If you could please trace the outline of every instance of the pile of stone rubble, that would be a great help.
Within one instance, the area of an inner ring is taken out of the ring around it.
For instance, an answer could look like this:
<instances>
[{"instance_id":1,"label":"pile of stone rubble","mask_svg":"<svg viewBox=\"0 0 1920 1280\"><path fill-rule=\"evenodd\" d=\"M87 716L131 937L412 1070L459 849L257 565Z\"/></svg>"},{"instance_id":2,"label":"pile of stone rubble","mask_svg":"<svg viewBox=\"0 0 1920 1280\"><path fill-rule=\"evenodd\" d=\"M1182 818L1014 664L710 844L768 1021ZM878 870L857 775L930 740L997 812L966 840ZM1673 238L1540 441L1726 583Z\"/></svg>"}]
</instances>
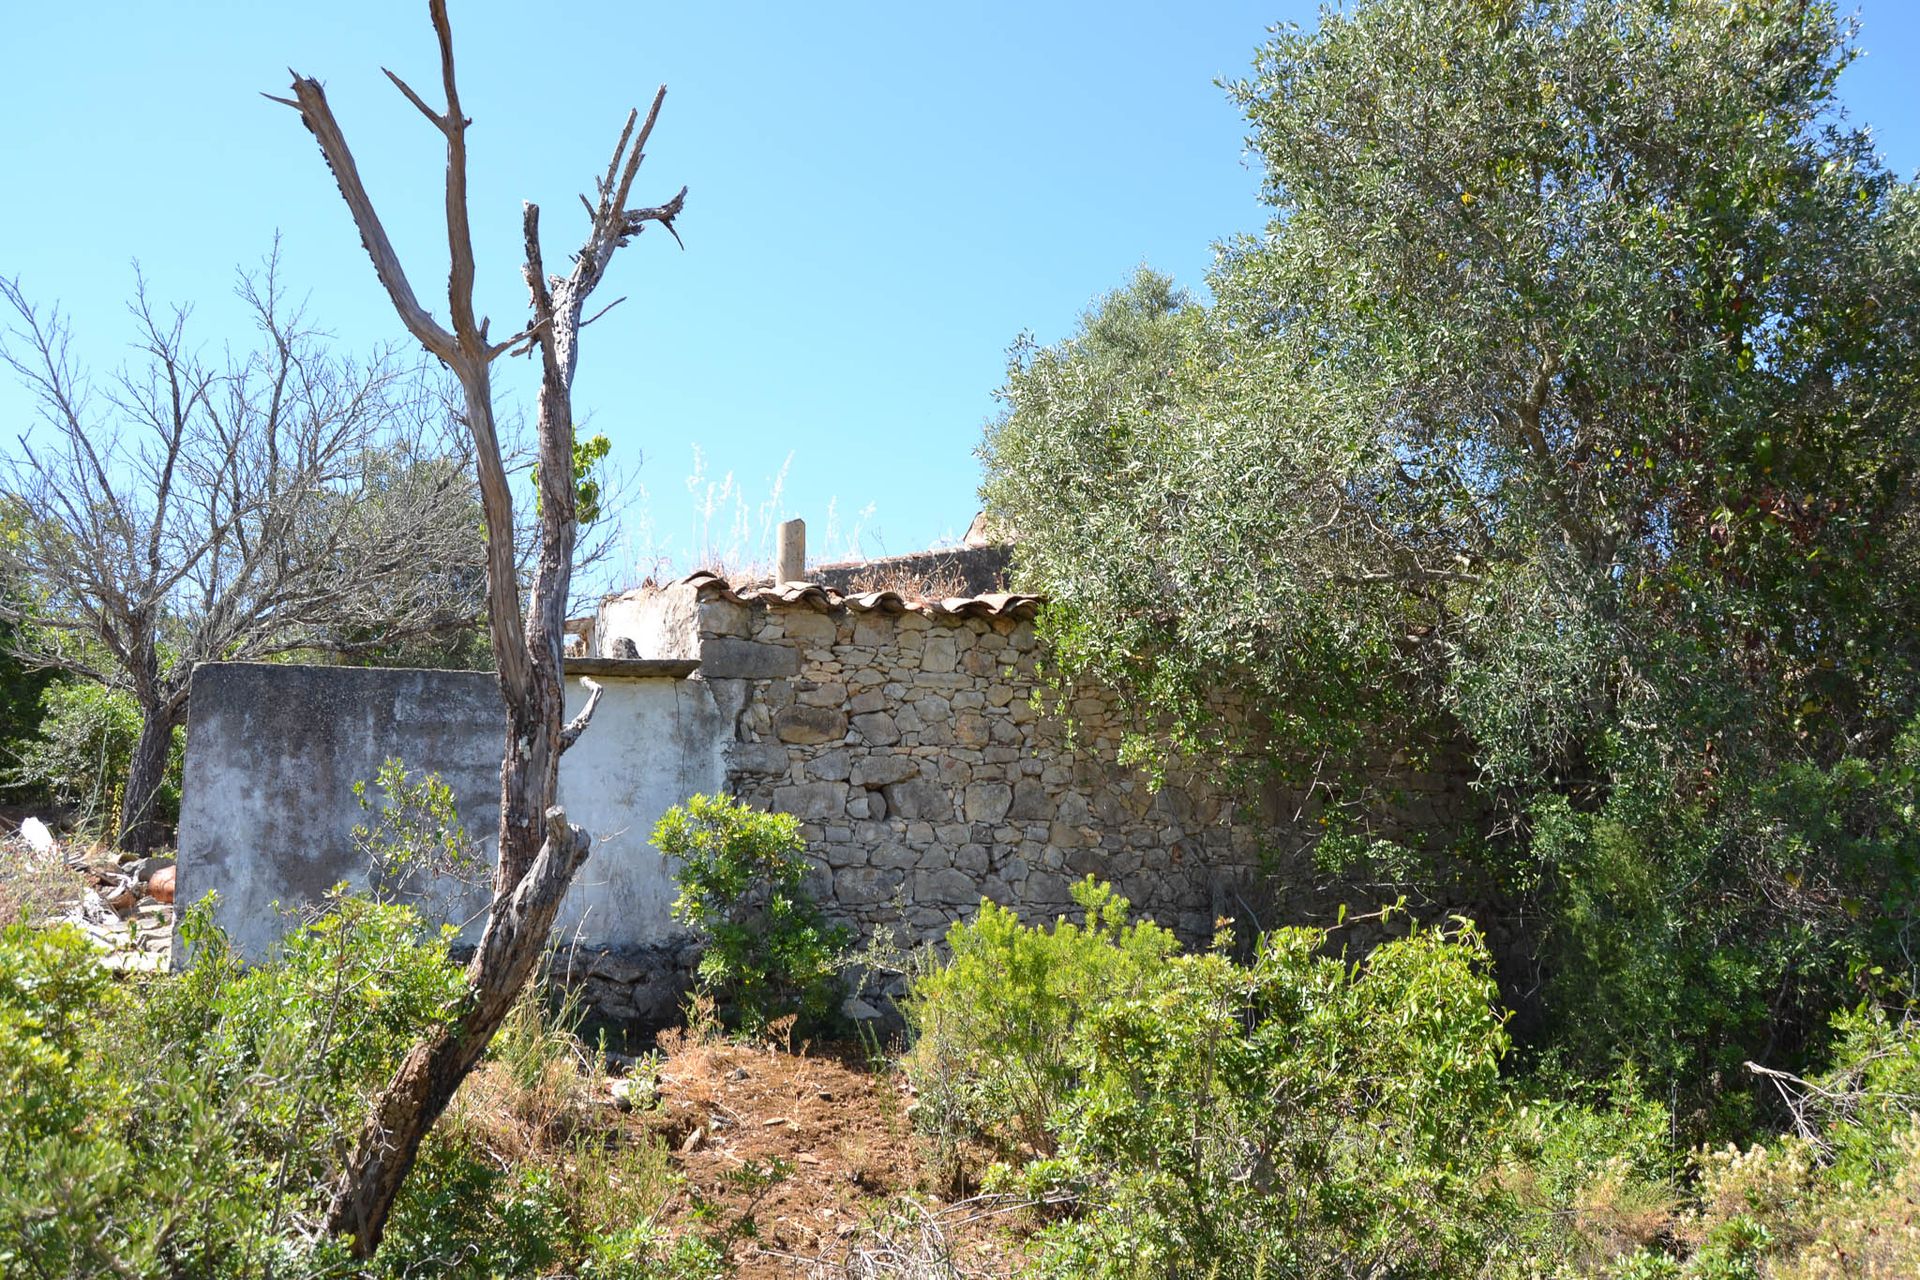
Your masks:
<instances>
[{"instance_id":1,"label":"pile of stone rubble","mask_svg":"<svg viewBox=\"0 0 1920 1280\"><path fill-rule=\"evenodd\" d=\"M120 863L99 860L112 851L63 850L44 823L30 817L21 824L20 835L36 858L59 857L86 882L80 896L64 915L52 922L74 925L104 949L103 964L116 970L149 972L165 970L169 965L174 915L174 859L170 857L136 857Z\"/></svg>"}]
</instances>

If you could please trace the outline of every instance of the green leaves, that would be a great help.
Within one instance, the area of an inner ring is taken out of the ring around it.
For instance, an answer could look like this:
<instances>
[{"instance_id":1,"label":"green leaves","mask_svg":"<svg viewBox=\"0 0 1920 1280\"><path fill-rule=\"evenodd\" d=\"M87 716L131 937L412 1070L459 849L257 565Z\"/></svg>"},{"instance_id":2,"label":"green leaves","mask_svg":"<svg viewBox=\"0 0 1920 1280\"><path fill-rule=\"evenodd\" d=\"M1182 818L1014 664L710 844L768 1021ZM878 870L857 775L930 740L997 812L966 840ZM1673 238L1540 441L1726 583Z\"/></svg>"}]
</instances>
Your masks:
<instances>
[{"instance_id":1,"label":"green leaves","mask_svg":"<svg viewBox=\"0 0 1920 1280\"><path fill-rule=\"evenodd\" d=\"M602 433L583 441L576 438L572 446L572 470L576 493L576 516L582 528L596 523L600 519L602 487L596 473L611 449L610 439ZM531 469L530 479L534 488L536 513L540 510L540 472L538 462Z\"/></svg>"},{"instance_id":2,"label":"green leaves","mask_svg":"<svg viewBox=\"0 0 1920 1280\"><path fill-rule=\"evenodd\" d=\"M1078 1212L1043 1235L1046 1274L1089 1276L1340 1275L1377 1266L1405 1276L1456 1276L1496 1238L1502 1215L1488 1181L1506 1105L1498 1067L1507 1045L1483 943L1471 929L1419 930L1380 946L1361 964L1330 953L1326 931L1288 928L1261 936L1251 964L1236 964L1222 951L1180 956L1171 936L1149 923L1127 925L1125 901L1090 879L1075 890L1086 922L1030 927L991 903L948 936L952 959L915 978L908 1014L919 1037L905 1064L921 1098L921 1126L949 1144L985 1136L1017 1163L992 1181L1078 1201Z\"/></svg>"},{"instance_id":3,"label":"green leaves","mask_svg":"<svg viewBox=\"0 0 1920 1280\"><path fill-rule=\"evenodd\" d=\"M1872 902L1914 851L1904 833L1858 859L1792 777L1851 759L1881 770L1920 698L1920 200L1839 111L1833 84L1855 53L1852 27L1826 4L1367 0L1274 35L1232 93L1248 115L1274 216L1265 233L1224 245L1203 306L1149 274L1100 302L1065 344L1019 348L982 449L987 504L1019 537L1021 587L1047 593L1053 674L1125 690L1141 715L1127 758L1164 763L1168 745L1231 779L1260 774L1294 791L1339 789L1329 832L1368 831L1396 814L1375 762L1465 748L1481 772L1488 807L1478 828L1420 831L1425 868L1394 858L1397 883L1438 892L1470 862L1513 867L1514 914L1550 920L1584 908L1555 882L1531 824L1547 799L1589 816L1634 797L1614 819L1642 837L1649 902L1725 902L1724 934L1697 955L1651 914L1614 971L1585 965L1556 998L1575 1027L1590 1001L1633 1003L1659 989L1702 1011L1773 982L1792 996L1739 1004L1741 1045L1818 1042L1821 1014L1809 994L1842 987L1853 920L1827 903ZM1829 901L1773 891L1768 856L1784 829L1838 866ZM1329 848L1323 870L1382 861ZM1716 1052L1707 1031L1683 1053L1696 1068ZM1789 957L1819 972L1787 983Z\"/></svg>"},{"instance_id":4,"label":"green leaves","mask_svg":"<svg viewBox=\"0 0 1920 1280\"><path fill-rule=\"evenodd\" d=\"M697 973L702 989L729 1003L733 1014L751 1031L787 1013L818 1021L830 1015L834 981L852 934L845 927L827 924L803 883L809 870L798 819L789 814L758 811L725 795L696 795L665 813L656 826L651 841L662 855L676 860L675 875L681 891L673 906L674 917L694 930L705 943Z\"/></svg>"}]
</instances>

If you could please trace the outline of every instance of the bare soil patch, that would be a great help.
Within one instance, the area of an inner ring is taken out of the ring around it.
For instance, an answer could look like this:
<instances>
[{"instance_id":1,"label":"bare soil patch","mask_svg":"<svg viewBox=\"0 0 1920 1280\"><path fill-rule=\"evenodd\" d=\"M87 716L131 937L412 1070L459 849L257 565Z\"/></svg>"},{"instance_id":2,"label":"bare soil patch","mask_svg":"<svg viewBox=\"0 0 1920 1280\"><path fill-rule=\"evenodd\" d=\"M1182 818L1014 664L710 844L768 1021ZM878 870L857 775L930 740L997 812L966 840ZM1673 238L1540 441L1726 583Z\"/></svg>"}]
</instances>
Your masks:
<instances>
[{"instance_id":1,"label":"bare soil patch","mask_svg":"<svg viewBox=\"0 0 1920 1280\"><path fill-rule=\"evenodd\" d=\"M870 1067L862 1050L851 1046L804 1047L795 1052L720 1042L704 1044L673 1032L663 1037L657 1104L630 1118L668 1143L688 1188L675 1217L735 1224L737 1241L731 1251L742 1279L845 1274L847 1257L896 1241L933 1235L960 1275L1017 1275L1031 1219L1015 1208L974 1200L953 1203L941 1195L906 1113L912 1095L897 1071Z\"/></svg>"}]
</instances>

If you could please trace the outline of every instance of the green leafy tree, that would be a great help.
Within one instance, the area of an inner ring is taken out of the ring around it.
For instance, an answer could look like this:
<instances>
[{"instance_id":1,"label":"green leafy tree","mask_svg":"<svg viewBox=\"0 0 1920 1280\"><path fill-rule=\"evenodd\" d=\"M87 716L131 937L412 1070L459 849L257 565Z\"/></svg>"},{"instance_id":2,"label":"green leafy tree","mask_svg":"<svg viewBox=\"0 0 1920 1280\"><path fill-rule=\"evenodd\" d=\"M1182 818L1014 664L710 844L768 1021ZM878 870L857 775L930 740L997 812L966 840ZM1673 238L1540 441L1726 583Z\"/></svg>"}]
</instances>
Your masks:
<instances>
[{"instance_id":1,"label":"green leafy tree","mask_svg":"<svg viewBox=\"0 0 1920 1280\"><path fill-rule=\"evenodd\" d=\"M1184 747L1221 765L1270 769L1297 783L1340 776L1357 817L1378 801L1360 764L1382 749L1422 756L1464 742L1525 859L1492 863L1549 921L1548 954L1583 978L1551 996L1567 1025L1599 1012L1630 1031L1609 1053L1631 1053L1674 1024L1634 1028L1635 971L1684 980L1689 1007L1728 1010L1692 1036L1675 1073L1702 1082L1744 1049L1794 1052L1848 992L1863 959L1856 921L1882 902L1911 914L1914 850L1861 780L1893 778L1888 764L1916 709L1920 593L1914 421L1920 408L1920 200L1840 113L1834 84L1855 53L1853 28L1824 3L1371 1L1277 33L1232 92L1248 114L1275 216L1266 233L1226 245L1204 308L1149 276L1101 303L1066 344L1016 348L1001 417L984 441L989 506L1021 535L1021 573L1058 602L1048 622L1063 670L1133 687ZM1621 914L1640 965L1577 965L1582 898ZM1589 857L1606 830L1629 836L1634 856ZM1810 798L1825 785L1849 790L1839 818Z\"/></svg>"},{"instance_id":2,"label":"green leafy tree","mask_svg":"<svg viewBox=\"0 0 1920 1280\"><path fill-rule=\"evenodd\" d=\"M10 607L0 608L0 793L19 788L6 780L6 772L38 738L39 702L48 687L58 679L59 672L24 660L19 655L25 644L21 632L32 626L32 613L26 607L27 586L0 571L0 595L10 600ZM0 509L0 543L11 544L23 536L19 520Z\"/></svg>"}]
</instances>

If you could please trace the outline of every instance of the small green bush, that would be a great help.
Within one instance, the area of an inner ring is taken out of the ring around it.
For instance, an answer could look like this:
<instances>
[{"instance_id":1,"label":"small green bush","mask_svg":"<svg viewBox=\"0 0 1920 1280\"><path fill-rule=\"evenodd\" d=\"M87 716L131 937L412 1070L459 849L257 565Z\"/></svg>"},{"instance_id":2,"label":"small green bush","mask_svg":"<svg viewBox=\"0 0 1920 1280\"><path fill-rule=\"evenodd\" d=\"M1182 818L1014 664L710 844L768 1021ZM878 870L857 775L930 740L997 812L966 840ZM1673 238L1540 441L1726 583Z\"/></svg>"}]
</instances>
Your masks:
<instances>
[{"instance_id":1,"label":"small green bush","mask_svg":"<svg viewBox=\"0 0 1920 1280\"><path fill-rule=\"evenodd\" d=\"M1483 943L1471 929L1420 930L1379 947L1360 965L1327 955L1324 931L1291 928L1264 935L1251 965L1235 964L1224 951L1179 956L1169 935L1149 924L1125 925L1126 902L1091 881L1076 889L1087 923L1029 927L992 905L950 934L953 960L915 981L909 1008L920 1038L906 1061L933 1128L968 1126L1020 1140L1025 1161L991 1172L989 1183L1072 1203L1076 1213L1044 1233L1045 1271L1075 1277L1386 1274L1453 1278L1486 1256L1505 1226L1504 1196L1491 1176L1506 1105L1498 1067L1508 1046Z\"/></svg>"},{"instance_id":2,"label":"small green bush","mask_svg":"<svg viewBox=\"0 0 1920 1280\"><path fill-rule=\"evenodd\" d=\"M369 896L388 901L412 901L434 918L454 918L456 901L468 888L477 890L489 871L484 859L459 818L451 786L434 771L415 775L399 757L388 757L371 782L380 799L372 800L367 780L356 781L351 789L366 820L351 829L355 846L368 863Z\"/></svg>"},{"instance_id":3,"label":"small green bush","mask_svg":"<svg viewBox=\"0 0 1920 1280\"><path fill-rule=\"evenodd\" d=\"M798 820L791 815L758 811L729 797L696 795L661 817L651 841L664 856L680 860L675 875L681 891L672 908L676 918L699 934L706 945L697 972L702 988L729 1009L742 1027L753 1031L788 1013L817 1024L831 1013L842 956L853 937L847 928L828 924L803 884L808 870Z\"/></svg>"},{"instance_id":4,"label":"small green bush","mask_svg":"<svg viewBox=\"0 0 1920 1280\"><path fill-rule=\"evenodd\" d=\"M1051 1147L1049 1120L1075 1081L1074 1036L1088 1015L1107 1004L1143 996L1166 981L1168 960L1179 948L1172 934L1150 922L1127 923L1129 902L1089 877L1071 890L1084 915L1081 925L1062 919L1049 928L1025 927L1014 912L985 899L974 921L955 924L946 936L952 959L916 979L905 1009L915 1041L907 1059L931 1127L944 1146L967 1137L1044 1149Z\"/></svg>"},{"instance_id":5,"label":"small green bush","mask_svg":"<svg viewBox=\"0 0 1920 1280\"><path fill-rule=\"evenodd\" d=\"M92 946L71 930L5 929L0 944L0 1109L0 1275L246 1276L277 1256L281 1274L299 1274L309 1250L298 1243L319 1219L342 1145L357 1134L370 1092L388 1078L408 1044L453 1014L466 989L460 970L446 959L445 940L403 908L339 898L321 918L290 936L278 957L243 969L202 905L185 913L179 939L196 961L187 973L128 988L111 982Z\"/></svg>"}]
</instances>

